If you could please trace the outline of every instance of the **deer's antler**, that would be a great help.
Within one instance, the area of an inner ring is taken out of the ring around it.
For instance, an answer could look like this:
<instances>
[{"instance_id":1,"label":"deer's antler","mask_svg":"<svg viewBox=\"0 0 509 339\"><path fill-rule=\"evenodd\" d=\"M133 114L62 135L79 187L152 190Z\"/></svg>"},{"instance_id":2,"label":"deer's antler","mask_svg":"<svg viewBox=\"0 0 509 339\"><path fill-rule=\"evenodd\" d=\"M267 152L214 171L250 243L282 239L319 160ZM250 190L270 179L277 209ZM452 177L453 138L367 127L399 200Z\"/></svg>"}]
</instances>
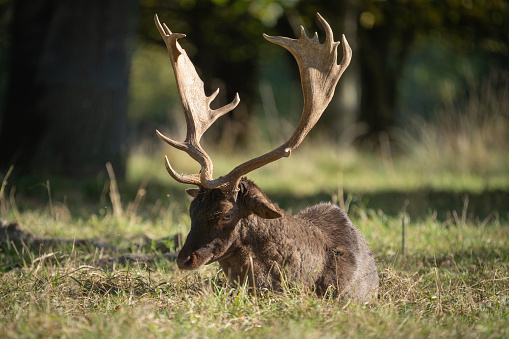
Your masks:
<instances>
[{"instance_id":1,"label":"deer's antler","mask_svg":"<svg viewBox=\"0 0 509 339\"><path fill-rule=\"evenodd\" d=\"M344 35L342 36L343 50L343 59L338 66L337 61L337 49L339 42L334 42L332 30L329 25L321 15L317 14L318 18L323 26L326 34L326 41L321 44L316 33L312 39L308 38L303 27L301 27L301 36L297 40L284 37L273 37L263 34L266 39L285 48L292 53L298 63L304 99L304 106L300 121L295 131L288 141L270 152L239 165L226 175L212 180L212 163L198 143L202 133L221 115L234 108L238 102L238 97L230 104L221 109L226 111L216 115L205 114L205 117L212 116L202 125L206 128L197 128L195 123L190 123L199 114L192 110L186 110L187 106L198 106L201 102L195 104L185 101L182 88L191 83L202 90L200 92L206 103L205 108L210 112L209 104L211 100L203 95L203 84L196 74L194 67L176 41L183 34L172 34L166 26L161 27L156 16L156 22L170 52L188 125L188 135L184 143L177 143L159 134L168 144L187 152L202 165L201 175L180 176L173 171L167 160L167 170L177 181L199 185L209 188L220 188L227 191L234 192L238 189L239 182L244 175L264 165L290 155L292 150L296 149L316 123L332 99L337 82L350 63L352 52ZM184 55L185 62L181 62L181 66L174 61L180 54ZM184 75L178 76L177 69L190 73L189 77ZM196 98L196 89L192 89L188 98ZM177 45L174 49L169 46ZM188 78L195 79L190 82Z\"/></svg>"},{"instance_id":2,"label":"deer's antler","mask_svg":"<svg viewBox=\"0 0 509 339\"><path fill-rule=\"evenodd\" d=\"M214 185L212 178L213 168L213 164L210 158L199 143L202 135L219 117L234 109L240 101L238 94L232 102L220 108L213 110L210 107L210 103L215 99L219 92L219 88L211 95L207 97L204 92L204 86L187 54L177 41L177 39L185 37L185 34L172 33L170 29L163 22L162 26L156 14L154 18L157 27L167 47L176 79L178 89L187 124L187 134L184 142L178 142L171 139L156 131L157 135L168 144L187 153L201 165L201 169L200 174L186 175L181 175L175 172L171 166L166 156L165 158L167 171L178 182L197 185L201 185L207 187Z\"/></svg>"},{"instance_id":3,"label":"deer's antler","mask_svg":"<svg viewBox=\"0 0 509 339\"><path fill-rule=\"evenodd\" d=\"M303 27L301 25L301 36L297 39L292 39L285 37L272 37L264 34L265 39L286 48L295 58L298 63L304 99L304 105L302 115L298 126L289 140L277 148L261 156L248 161L238 166L225 176L232 189L236 189L242 176L269 163L290 155L292 151L298 147L308 133L314 126L332 99L337 82L350 63L352 52L344 35L342 36L343 48L343 58L341 64L337 65L337 48L340 42L334 42L333 33L328 23L321 15L317 13L318 18L322 24L326 33L326 41L321 45L316 32L312 39L308 38Z\"/></svg>"}]
</instances>

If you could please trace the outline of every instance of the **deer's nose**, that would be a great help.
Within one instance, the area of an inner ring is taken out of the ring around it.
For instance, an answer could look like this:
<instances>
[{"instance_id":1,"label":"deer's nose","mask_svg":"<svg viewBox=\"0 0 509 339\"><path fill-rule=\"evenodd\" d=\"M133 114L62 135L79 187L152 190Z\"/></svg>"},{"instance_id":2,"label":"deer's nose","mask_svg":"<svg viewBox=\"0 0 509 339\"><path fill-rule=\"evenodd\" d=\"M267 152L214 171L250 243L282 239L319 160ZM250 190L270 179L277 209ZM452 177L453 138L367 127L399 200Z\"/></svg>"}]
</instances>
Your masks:
<instances>
[{"instance_id":1,"label":"deer's nose","mask_svg":"<svg viewBox=\"0 0 509 339\"><path fill-rule=\"evenodd\" d=\"M190 269L190 268L192 264L192 256L188 255L182 255L181 256L182 252L178 254L177 260L177 264L180 269Z\"/></svg>"}]
</instances>

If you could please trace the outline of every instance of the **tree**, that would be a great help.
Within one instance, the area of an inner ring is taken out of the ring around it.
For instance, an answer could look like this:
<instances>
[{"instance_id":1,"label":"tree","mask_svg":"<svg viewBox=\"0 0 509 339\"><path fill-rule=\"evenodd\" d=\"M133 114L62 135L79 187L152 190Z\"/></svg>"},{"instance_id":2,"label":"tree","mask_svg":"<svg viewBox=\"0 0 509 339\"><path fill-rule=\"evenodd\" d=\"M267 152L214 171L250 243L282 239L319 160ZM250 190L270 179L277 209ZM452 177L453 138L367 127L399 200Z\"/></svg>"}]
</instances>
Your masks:
<instances>
[{"instance_id":1,"label":"tree","mask_svg":"<svg viewBox=\"0 0 509 339\"><path fill-rule=\"evenodd\" d=\"M136 2L115 0L94 1L80 0L24 0L14 2L14 14L12 22L10 68L11 72L4 114L1 120L0 139L0 172L14 165L16 174L29 174L48 173L82 177L93 176L104 171L106 162L111 162L120 177L124 171L124 150L127 131L126 115L129 71L129 45L135 26Z\"/></svg>"}]
</instances>

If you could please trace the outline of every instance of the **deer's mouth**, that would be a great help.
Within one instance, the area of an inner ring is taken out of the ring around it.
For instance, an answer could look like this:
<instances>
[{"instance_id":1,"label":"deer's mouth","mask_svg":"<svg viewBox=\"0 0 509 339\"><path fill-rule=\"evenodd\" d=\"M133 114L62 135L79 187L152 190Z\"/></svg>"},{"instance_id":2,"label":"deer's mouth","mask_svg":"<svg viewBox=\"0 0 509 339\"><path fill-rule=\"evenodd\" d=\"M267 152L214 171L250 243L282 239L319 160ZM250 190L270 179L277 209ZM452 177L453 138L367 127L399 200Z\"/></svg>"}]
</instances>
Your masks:
<instances>
[{"instance_id":1,"label":"deer's mouth","mask_svg":"<svg viewBox=\"0 0 509 339\"><path fill-rule=\"evenodd\" d=\"M213 254L209 254L205 256L201 256L195 252L194 252L187 256L180 253L177 258L177 264L180 269L187 270L191 270L196 269L203 265L206 265L214 261L213 258Z\"/></svg>"},{"instance_id":2,"label":"deer's mouth","mask_svg":"<svg viewBox=\"0 0 509 339\"><path fill-rule=\"evenodd\" d=\"M205 255L201 255L196 252L194 252L187 256L179 254L177 258L177 264L180 269L187 270L191 270L199 268L200 266L207 265L211 264L217 261L225 259L231 256L234 252L227 252L217 257L212 253Z\"/></svg>"}]
</instances>

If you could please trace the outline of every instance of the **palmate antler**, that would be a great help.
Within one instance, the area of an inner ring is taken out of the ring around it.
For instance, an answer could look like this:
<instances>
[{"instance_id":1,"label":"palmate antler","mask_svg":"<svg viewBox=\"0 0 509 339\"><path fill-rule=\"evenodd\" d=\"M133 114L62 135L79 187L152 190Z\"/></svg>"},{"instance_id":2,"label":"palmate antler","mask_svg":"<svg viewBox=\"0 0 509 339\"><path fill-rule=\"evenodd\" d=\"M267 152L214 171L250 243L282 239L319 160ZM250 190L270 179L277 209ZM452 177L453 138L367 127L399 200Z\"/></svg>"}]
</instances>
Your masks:
<instances>
[{"instance_id":1,"label":"palmate antler","mask_svg":"<svg viewBox=\"0 0 509 339\"><path fill-rule=\"evenodd\" d=\"M228 192L235 192L242 177L248 173L271 162L290 155L293 150L297 148L319 119L333 97L336 84L344 71L350 63L352 52L344 35L342 36L343 50L343 59L338 66L337 61L337 49L339 42L334 42L332 30L329 25L321 15L317 14L318 18L323 26L326 34L326 41L321 45L316 32L312 39L308 38L302 25L300 38L294 39L283 37L272 37L264 34L265 39L283 47L292 53L298 63L304 99L304 105L302 115L298 126L288 141L275 149L263 155L248 161L236 167L229 173L216 179L212 178L213 166L209 156L204 151L199 144L200 137L205 131L217 118L233 109L239 103L238 94L233 102L217 110L211 110L209 106L217 94L218 90L208 98L204 95L203 85L186 53L178 44L177 39L186 36L183 34L173 34L166 26L162 27L156 15L155 21L168 49L174 70L187 124L187 136L184 142L176 142L166 137L157 131L158 136L172 146L186 152L201 165L200 175L179 175L172 169L166 157L166 166L169 173L175 180L208 188L219 188Z\"/></svg>"},{"instance_id":2,"label":"palmate antler","mask_svg":"<svg viewBox=\"0 0 509 339\"><path fill-rule=\"evenodd\" d=\"M187 153L201 165L201 175L180 175L174 171L166 157L166 167L169 173L176 181L187 184L202 185L206 187L210 187L214 186L212 178L213 168L213 164L210 158L199 143L202 135L212 124L218 118L223 115L234 109L240 101L238 94L232 102L218 109L214 110L210 109L210 103L215 99L219 92L218 88L211 96L207 97L204 92L204 86L187 54L176 40L185 36L185 34L172 33L165 23L162 26L156 14L154 18L157 27L167 47L176 79L179 92L186 120L187 128L187 134L184 142L177 142L165 136L156 130L157 135L168 144Z\"/></svg>"}]
</instances>

